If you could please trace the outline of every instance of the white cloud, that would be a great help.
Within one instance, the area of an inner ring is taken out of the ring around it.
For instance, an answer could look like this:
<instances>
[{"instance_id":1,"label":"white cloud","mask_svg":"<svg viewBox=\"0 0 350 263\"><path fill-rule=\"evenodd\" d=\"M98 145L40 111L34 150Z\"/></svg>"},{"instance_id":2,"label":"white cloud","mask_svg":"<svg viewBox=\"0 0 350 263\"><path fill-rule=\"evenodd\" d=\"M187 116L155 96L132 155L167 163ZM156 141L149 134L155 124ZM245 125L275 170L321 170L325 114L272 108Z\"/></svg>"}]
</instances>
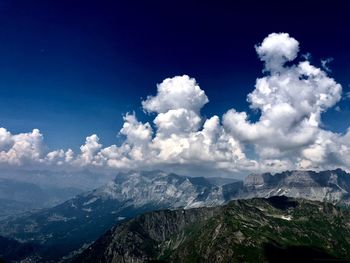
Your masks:
<instances>
[{"instance_id":1,"label":"white cloud","mask_svg":"<svg viewBox=\"0 0 350 263\"><path fill-rule=\"evenodd\" d=\"M146 111L151 112L164 113L170 110L183 109L191 110L198 113L201 108L209 101L203 90L201 90L197 83L195 79L185 75L182 76L177 76L173 78L169 78L165 79L162 83L157 85L157 96L148 96L146 100L142 102L142 106Z\"/></svg>"},{"instance_id":2,"label":"white cloud","mask_svg":"<svg viewBox=\"0 0 350 263\"><path fill-rule=\"evenodd\" d=\"M22 165L27 164L33 162L41 162L41 159L43 151L43 137L39 130L35 129L30 133L21 133L13 135L4 128L0 128L0 163L5 163L13 165Z\"/></svg>"},{"instance_id":3,"label":"white cloud","mask_svg":"<svg viewBox=\"0 0 350 263\"><path fill-rule=\"evenodd\" d=\"M120 133L126 136L127 143L128 142L132 144L142 144L151 140L152 136L152 129L149 123L142 124L142 123L137 120L135 114L129 115L131 114L126 114L124 117L124 123L123 127L120 131Z\"/></svg>"},{"instance_id":4,"label":"white cloud","mask_svg":"<svg viewBox=\"0 0 350 263\"><path fill-rule=\"evenodd\" d=\"M265 62L265 70L273 72L278 71L283 68L284 64L288 61L291 61L295 59L299 50L299 43L295 39L290 37L288 33L273 33L266 37L261 44L256 46L255 49L261 60Z\"/></svg>"},{"instance_id":5,"label":"white cloud","mask_svg":"<svg viewBox=\"0 0 350 263\"><path fill-rule=\"evenodd\" d=\"M309 152L312 150L302 150L309 145L313 145L319 137L321 122L321 114L329 108L335 105L341 99L341 86L320 69L312 65L306 60L287 67L284 63L288 61L292 62L296 57L298 50L298 42L286 34L270 34L256 49L260 57L266 64L266 76L257 79L254 91L248 95L248 101L252 109L262 112L260 118L256 123L250 123L248 114L244 112L237 112L233 109L229 110L223 117L224 126L236 138L240 141L252 144L260 157L261 161L271 158L288 158L288 160L296 160L303 151ZM321 158L322 153L319 152Z\"/></svg>"},{"instance_id":6,"label":"white cloud","mask_svg":"<svg viewBox=\"0 0 350 263\"><path fill-rule=\"evenodd\" d=\"M84 165L97 164L95 157L98 152L102 147L102 146L99 142L99 137L95 134L92 135L87 137L86 138L85 144L80 147L81 152L77 160L80 165Z\"/></svg>"},{"instance_id":7,"label":"white cloud","mask_svg":"<svg viewBox=\"0 0 350 263\"><path fill-rule=\"evenodd\" d=\"M252 122L247 112L238 112L233 108L228 110L222 117L214 116L207 119L203 118L200 111L209 100L196 81L186 75L165 79L162 83L157 85L157 93L141 102L145 112L154 113L153 125L139 121L134 113L125 115L120 134L126 136L121 145L102 146L97 135L87 136L85 144L80 147L80 152L74 153L71 149L47 152L43 146L43 137L37 129L32 132L13 135L4 128L0 128L0 162L12 165L23 165L30 163L50 166L83 167L95 167L120 170L135 169L161 169L201 174L261 171L276 171L288 169L326 169L339 167L350 170L350 130L343 135L324 130L321 121L321 115L341 99L342 87L326 74L328 69L323 65L326 71L316 67L308 61L309 55L298 61L299 42L285 33L274 33L269 35L255 48L259 57L264 63L264 75L256 80L255 89L246 97L251 109L260 113L259 120Z\"/></svg>"},{"instance_id":8,"label":"white cloud","mask_svg":"<svg viewBox=\"0 0 350 263\"><path fill-rule=\"evenodd\" d=\"M155 119L153 120L156 125L158 130L157 136L167 137L173 134L186 134L195 131L197 131L201 122L201 118L195 112L185 109L182 108L174 110L170 110L164 113L159 113Z\"/></svg>"}]
</instances>

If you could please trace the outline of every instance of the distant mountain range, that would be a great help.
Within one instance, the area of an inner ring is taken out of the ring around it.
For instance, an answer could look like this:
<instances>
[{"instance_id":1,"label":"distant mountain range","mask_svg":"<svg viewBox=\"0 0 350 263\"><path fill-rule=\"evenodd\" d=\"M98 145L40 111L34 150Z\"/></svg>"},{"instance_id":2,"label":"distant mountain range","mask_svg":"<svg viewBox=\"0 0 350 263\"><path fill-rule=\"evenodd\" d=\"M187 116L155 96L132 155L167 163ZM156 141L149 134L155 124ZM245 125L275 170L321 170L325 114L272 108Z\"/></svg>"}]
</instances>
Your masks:
<instances>
[{"instance_id":1,"label":"distant mountain range","mask_svg":"<svg viewBox=\"0 0 350 263\"><path fill-rule=\"evenodd\" d=\"M120 174L112 181L103 186L69 200L55 207L10 218L0 223L0 234L25 242L34 242L41 245L41 255L46 260L54 260L65 255L74 255L74 251L91 243L117 223L148 211L171 208L172 209L183 207L189 208L194 207L219 205L224 203L223 187L214 185L213 182L222 180L215 179L195 178L180 176L157 171L136 173ZM241 186L241 182L233 182L237 184Z\"/></svg>"},{"instance_id":2,"label":"distant mountain range","mask_svg":"<svg viewBox=\"0 0 350 263\"><path fill-rule=\"evenodd\" d=\"M283 195L292 197L336 203L341 203L350 204L350 174L340 169L335 170L325 171L320 172L308 171L288 171L272 175L271 173L253 174L246 177L243 186L243 192L238 196L242 198L262 197L279 196Z\"/></svg>"},{"instance_id":3,"label":"distant mountain range","mask_svg":"<svg viewBox=\"0 0 350 263\"><path fill-rule=\"evenodd\" d=\"M70 187L63 188L46 186L47 187L42 187L32 183L16 181L15 180L7 179L0 178L0 219L3 219L9 216L14 215L35 209L50 207L59 204L68 199L69 199L82 192L82 190L76 188Z\"/></svg>"},{"instance_id":4,"label":"distant mountain range","mask_svg":"<svg viewBox=\"0 0 350 263\"><path fill-rule=\"evenodd\" d=\"M74 263L93 262L105 263L130 262L273 262L311 262L315 260L326 262L350 259L350 210L336 207L331 204L284 197L272 197L268 199L255 199L231 201L228 205L216 207L184 210L165 210L148 213L138 216L113 228L73 260Z\"/></svg>"},{"instance_id":5,"label":"distant mountain range","mask_svg":"<svg viewBox=\"0 0 350 263\"><path fill-rule=\"evenodd\" d=\"M107 174L92 173L88 171L58 172L39 170L19 170L13 169L7 170L1 167L0 172L0 220L12 215L18 214L35 209L52 207L72 198L78 194L88 191L100 186L114 178Z\"/></svg>"},{"instance_id":6,"label":"distant mountain range","mask_svg":"<svg viewBox=\"0 0 350 263\"><path fill-rule=\"evenodd\" d=\"M146 212L163 209L188 209L200 207L212 207L225 204L231 200L257 197L286 196L336 203L349 204L350 180L350 175L341 170L318 172L308 171L289 171L273 175L269 173L250 175L243 181L216 178L190 177L169 174L159 171L126 173L120 174L112 181L103 186L75 197L57 206L18 216L14 216L0 222L0 235L12 238L22 242L31 242L40 245L40 255L43 261L51 260L55 261L59 258L69 259L80 252L113 226Z\"/></svg>"}]
</instances>

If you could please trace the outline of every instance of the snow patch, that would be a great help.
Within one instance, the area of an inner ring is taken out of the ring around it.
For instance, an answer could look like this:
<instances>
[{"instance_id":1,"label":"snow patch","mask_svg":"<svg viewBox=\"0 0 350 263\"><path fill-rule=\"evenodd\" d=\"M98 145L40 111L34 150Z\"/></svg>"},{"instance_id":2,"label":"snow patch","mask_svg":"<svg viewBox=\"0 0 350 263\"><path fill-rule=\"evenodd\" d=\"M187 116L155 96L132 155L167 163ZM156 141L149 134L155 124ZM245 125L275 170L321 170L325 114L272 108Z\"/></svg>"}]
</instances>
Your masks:
<instances>
[{"instance_id":1,"label":"snow patch","mask_svg":"<svg viewBox=\"0 0 350 263\"><path fill-rule=\"evenodd\" d=\"M286 216L282 215L281 218L282 219L289 221L292 220L292 216L290 215Z\"/></svg>"},{"instance_id":2,"label":"snow patch","mask_svg":"<svg viewBox=\"0 0 350 263\"><path fill-rule=\"evenodd\" d=\"M275 218L283 219L284 220L291 221L293 219L291 215L275 215L277 214L271 215L272 214L268 215Z\"/></svg>"}]
</instances>

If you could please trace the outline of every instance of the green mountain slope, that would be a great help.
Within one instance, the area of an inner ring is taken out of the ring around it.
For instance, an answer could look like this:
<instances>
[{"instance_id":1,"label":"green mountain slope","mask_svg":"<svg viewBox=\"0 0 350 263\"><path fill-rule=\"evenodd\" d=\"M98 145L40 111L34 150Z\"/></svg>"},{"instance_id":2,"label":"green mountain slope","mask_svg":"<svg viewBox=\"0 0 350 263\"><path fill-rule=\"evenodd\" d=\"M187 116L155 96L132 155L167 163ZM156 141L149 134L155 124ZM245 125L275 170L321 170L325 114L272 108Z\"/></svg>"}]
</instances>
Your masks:
<instances>
[{"instance_id":1,"label":"green mountain slope","mask_svg":"<svg viewBox=\"0 0 350 263\"><path fill-rule=\"evenodd\" d=\"M180 262L281 262L301 260L324 260L329 261L350 259L350 213L346 208L336 207L331 204L299 199L293 199L282 196L265 199L235 200L225 206L172 211L166 210L148 213L137 217L113 228L76 258L73 262L147 262L151 261Z\"/></svg>"}]
</instances>

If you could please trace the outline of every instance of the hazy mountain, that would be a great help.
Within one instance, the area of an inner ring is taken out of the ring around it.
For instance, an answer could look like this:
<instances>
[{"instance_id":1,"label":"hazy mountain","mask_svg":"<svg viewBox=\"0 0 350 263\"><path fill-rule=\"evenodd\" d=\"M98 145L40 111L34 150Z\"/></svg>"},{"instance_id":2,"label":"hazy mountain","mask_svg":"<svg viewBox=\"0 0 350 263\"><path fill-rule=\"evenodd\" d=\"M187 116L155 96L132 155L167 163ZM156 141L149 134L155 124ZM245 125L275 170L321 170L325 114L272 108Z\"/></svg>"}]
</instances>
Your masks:
<instances>
[{"instance_id":1,"label":"hazy mountain","mask_svg":"<svg viewBox=\"0 0 350 263\"><path fill-rule=\"evenodd\" d=\"M18 182L28 183L36 185L45 188L74 188L79 189L83 191L91 190L103 185L115 177L115 173L101 173L97 171L82 170L74 171L59 171L37 170L32 170L10 169L0 168L0 178L12 180Z\"/></svg>"},{"instance_id":2,"label":"hazy mountain","mask_svg":"<svg viewBox=\"0 0 350 263\"><path fill-rule=\"evenodd\" d=\"M36 209L53 206L73 197L77 194L83 190L71 187L64 188L52 187L41 187L35 184L26 182L21 182L13 180L0 178L0 220L8 216L17 214L34 209Z\"/></svg>"},{"instance_id":3,"label":"hazy mountain","mask_svg":"<svg viewBox=\"0 0 350 263\"><path fill-rule=\"evenodd\" d=\"M95 188L102 185L111 180L111 175L92 173L87 171L67 172L62 171L58 172L38 170L12 170L0 169L0 220L10 215L13 215L36 209L51 207L59 204L81 193Z\"/></svg>"},{"instance_id":4,"label":"hazy mountain","mask_svg":"<svg viewBox=\"0 0 350 263\"><path fill-rule=\"evenodd\" d=\"M350 260L350 210L336 207L331 204L284 197L274 197L269 199L256 199L232 201L227 205L219 207L169 211L165 210L140 215L113 228L77 257L73 262L98 262L102 263L127 262L245 262L310 262L316 259L324 262L337 259Z\"/></svg>"}]
</instances>

